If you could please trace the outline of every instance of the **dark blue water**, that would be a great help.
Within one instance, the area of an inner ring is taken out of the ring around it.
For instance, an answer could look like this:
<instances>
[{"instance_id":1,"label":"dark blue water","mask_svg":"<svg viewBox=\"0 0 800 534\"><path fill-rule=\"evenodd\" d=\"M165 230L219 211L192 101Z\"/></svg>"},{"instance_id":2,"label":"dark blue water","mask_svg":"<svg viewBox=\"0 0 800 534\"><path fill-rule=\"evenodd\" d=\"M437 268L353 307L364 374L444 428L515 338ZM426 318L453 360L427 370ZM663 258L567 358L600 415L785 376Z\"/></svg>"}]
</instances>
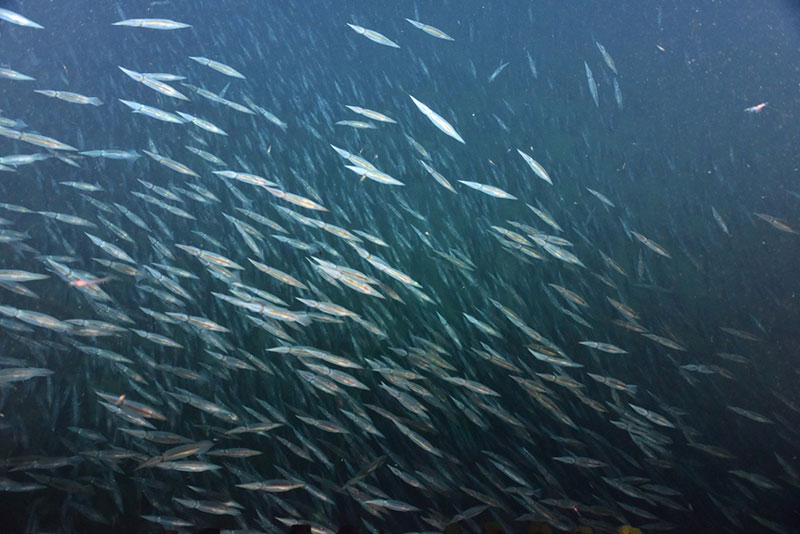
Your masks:
<instances>
[{"instance_id":1,"label":"dark blue water","mask_svg":"<svg viewBox=\"0 0 800 534\"><path fill-rule=\"evenodd\" d=\"M84 151L113 148L139 151L135 162L75 157L76 168L53 157L0 174L0 202L84 217L101 227L86 229L3 208L4 229L28 233L23 241L0 242L0 268L51 274L49 280L26 283L39 299L0 288L0 305L57 317L115 321L43 264L39 255L72 256L71 267L115 279L102 285L136 328L171 337L186 348L164 349L133 334L93 337L0 325L0 356L54 371L53 376L0 385L0 478L32 483L31 473L72 481L87 489L66 489L55 480L34 492L0 492L0 516L8 532L101 531L160 532L141 516L176 516L200 527L281 529L280 516L334 528L344 520L373 531L440 531L456 514L482 503L459 488L472 488L497 503L465 526L473 528L490 520L521 531L523 513L567 531L582 523L607 532L627 523L651 531L797 532L800 496L797 304L800 237L797 136L800 11L793 2L395 2L47 2L1 3L46 27L38 30L1 22L2 65L35 78L35 82L0 79L0 115ZM136 467L136 459L111 465L87 460L85 451L123 447L150 458L169 447L127 437L119 428L133 428L96 403L96 389L148 403L115 364L79 352L74 341L127 355L168 418L157 429L215 443L215 448L248 447L263 453L250 459L201 458L225 467L202 475ZM282 325L296 341L290 343L253 326L242 312L212 295L233 290L174 244L189 244L224 255L246 267L237 281L276 293L295 311L304 310L295 297L336 302L381 327L387 337L374 336L348 318L341 324ZM336 396L319 391L300 378L302 363L264 350L284 344L315 347L348 356L368 368L350 372L370 388ZM179 281L195 300L178 309L140 288L162 285L145 276L127 277L92 260L110 257L89 242L85 230L129 252L139 268L158 262L191 271L199 279ZM235 208L246 208L275 220L314 249L306 253L269 238L274 231L261 225L260 260L314 286L301 292L254 271L247 258L255 256L223 213L258 226ZM192 328L166 324L142 313L140 307L206 317L226 327L227 355L246 349L272 369L270 373L226 369L204 351L213 346ZM278 204L334 225L381 236L392 248L359 244L420 283L431 304L361 259L344 240L281 214ZM226 406L247 425L264 398L290 421L278 430L234 440L220 421L172 396L179 387ZM119 66L139 72L169 72L242 105L249 99L287 122L286 129L205 99L179 82L169 82L192 101L170 99L125 76ZM172 189L196 182L215 193L219 204L180 203L195 219L179 218L131 193L148 193L137 179ZM375 276L404 300L376 299L328 282L311 266L313 256ZM254 173L306 198L316 192L330 213L313 212L279 201L262 189L235 181L238 198L212 171L222 169ZM500 301L582 368L559 368L531 357L531 340L491 302ZM199 116L226 130L226 137L132 113L119 98ZM320 489L333 504L302 490L273 495L237 489L242 482L286 478L277 467ZM406 185L384 186L346 170L330 144L360 155ZM584 268L558 261L511 221L568 240ZM145 233L114 208L107 215L63 181L98 183L105 190L90 195L112 207L116 202L144 218L152 229ZM609 297L633 309L642 330L675 341L686 350L669 348L620 325ZM170 498L240 502L239 517L197 513ZM367 120L344 106L356 105L385 113L398 122L364 130L333 124L341 120ZM422 393L369 370L376 362L420 373ZM191 28L161 31L111 25L126 18L166 18L190 24ZM446 191L426 173L406 134L422 145L459 194ZM296 443L299 435L321 449L331 462L301 460L271 435ZM22 456L75 457L66 468L11 470ZM565 424L514 380L536 380L574 425ZM463 145L441 132L412 104L409 94L431 107L463 136ZM385 409L425 438L442 456L422 450L370 405ZM76 105L32 92L35 88L69 91L102 99L100 107ZM613 488L610 479L672 488L667 504L652 489L639 498ZM147 365L137 348L158 362L201 372L205 381L187 381ZM527 235L535 260L497 239L496 226ZM362 504L381 492L421 510L401 513ZM425 406L430 420L404 408L381 384L406 391ZM385 437L377 438L341 415L340 409L365 411ZM247 77L231 79L188 58L200 55L229 64ZM478 382L500 394L496 400L443 381L442 374ZM298 421L296 415L338 421L349 433L332 435ZM200 174L190 178L161 165L141 152L155 150ZM457 183L461 180L489 184L518 197L515 201L496 199ZM589 372L638 386L636 396L618 393L587 376ZM0 156L48 151L0 136ZM349 29L348 22L382 33L401 48L382 47ZM411 357L426 344L439 346L447 369ZM550 173L552 186L537 177L516 151L531 154ZM600 469L579 468L552 459L572 455L601 460ZM109 443L92 444L66 430L69 425L101 432ZM489 461L499 454L526 482L524 490ZM405 17L442 29L456 41L436 39L407 23ZM224 159L228 166L216 168L187 151L190 144ZM592 351L580 341L607 342L627 350L625 356ZM515 364L516 370L492 364L478 354L488 346ZM562 373L581 383L578 393L539 376ZM402 483L387 465L420 476L424 490ZM130 232L132 242L123 241L99 221L98 213ZM665 416L671 428L638 416L629 403ZM483 333L464 320L465 312L496 328L499 338ZM564 230L555 231L525 205L546 210ZM384 461L358 485L356 473L384 454ZM550 284L568 288L588 305L567 302ZM632 232L645 236L667 251L669 259L644 246ZM161 258L147 236L163 241L176 258ZM584 61L598 84L598 106L590 96ZM728 459L701 451L691 443L723 448ZM729 409L740 407L769 419L763 424ZM485 424L475 425L453 399L467 405ZM617 66L615 75L595 44L601 42ZM223 244L214 248L191 231L208 233ZM518 419L521 427L496 416L495 406ZM447 334L436 313L454 327L458 344ZM586 189L598 190L615 205L607 206ZM625 275L607 265L600 252L617 262ZM712 205L725 222L727 234L712 216ZM578 314L589 326L581 325L562 310ZM639 424L631 433L613 423Z\"/></svg>"}]
</instances>

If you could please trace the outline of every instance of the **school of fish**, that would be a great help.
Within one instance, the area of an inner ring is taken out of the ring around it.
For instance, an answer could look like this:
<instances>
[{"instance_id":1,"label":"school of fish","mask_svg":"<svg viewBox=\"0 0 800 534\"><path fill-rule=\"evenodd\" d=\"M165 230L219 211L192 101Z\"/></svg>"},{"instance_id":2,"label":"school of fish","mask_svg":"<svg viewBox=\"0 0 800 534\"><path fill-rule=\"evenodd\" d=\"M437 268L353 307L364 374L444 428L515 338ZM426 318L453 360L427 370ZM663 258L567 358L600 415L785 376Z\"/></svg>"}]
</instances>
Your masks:
<instances>
[{"instance_id":1,"label":"school of fish","mask_svg":"<svg viewBox=\"0 0 800 534\"><path fill-rule=\"evenodd\" d=\"M347 520L366 532L439 532L454 522L474 527L495 520L511 532L533 522L566 533L582 526L608 533L628 524L645 532L692 532L716 523L731 532L795 532L800 481L797 374L777 384L760 368L762 355L776 351L764 311L707 313L720 287L708 251L742 240L795 248L798 237L790 215L764 213L764 206L684 199L708 224L690 236L678 213L625 193L635 176L674 162L653 152L657 165L642 165L628 148L594 142L595 128L624 116L625 64L592 36L586 36L586 56L574 59L571 113L547 117L560 97L531 47L483 72L474 63L446 64L442 58L472 41L469 21L428 20L413 9L402 17L340 13L323 38L303 32L281 10L310 14L312 7L274 7L268 33L189 10L179 17L168 6L97 3L95 18L126 47L106 46L90 59L79 49L53 49L58 72L0 68L0 467L0 510L12 532L188 532L211 525L227 532L280 532L299 522L326 534ZM81 28L57 28L61 20L0 9L4 46L23 46L52 30L81 35ZM512 76L537 89L531 106L513 111L496 92ZM271 88L253 80L272 44L287 39L298 56L277 59ZM724 284L734 293L752 285L766 308L783 299L759 280L741 279ZM571 133L573 140L549 140L536 131L548 123ZM362 70L358 77L325 79L338 62ZM617 176L593 172L604 158L614 160ZM553 157L567 141L575 150L572 160ZM389 79L393 68L413 72L402 84ZM27 105L45 107L53 120L44 123ZM453 99L449 76L458 71L460 85ZM336 54L313 55L329 46Z\"/></svg>"}]
</instances>

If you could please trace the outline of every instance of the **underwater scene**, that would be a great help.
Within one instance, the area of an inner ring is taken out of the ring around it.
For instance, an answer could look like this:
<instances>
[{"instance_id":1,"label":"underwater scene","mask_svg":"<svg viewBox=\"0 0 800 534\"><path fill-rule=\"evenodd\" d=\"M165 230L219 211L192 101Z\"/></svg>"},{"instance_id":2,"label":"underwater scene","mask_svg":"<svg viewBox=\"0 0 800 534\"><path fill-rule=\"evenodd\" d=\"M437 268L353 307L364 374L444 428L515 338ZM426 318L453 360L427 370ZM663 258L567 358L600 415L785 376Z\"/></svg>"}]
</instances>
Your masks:
<instances>
[{"instance_id":1,"label":"underwater scene","mask_svg":"<svg viewBox=\"0 0 800 534\"><path fill-rule=\"evenodd\" d=\"M0 501L0 533L264 533L296 531L386 533L799 533L800 521L800 6L795 1L323 0L16 0L0 2Z\"/></svg>"}]
</instances>

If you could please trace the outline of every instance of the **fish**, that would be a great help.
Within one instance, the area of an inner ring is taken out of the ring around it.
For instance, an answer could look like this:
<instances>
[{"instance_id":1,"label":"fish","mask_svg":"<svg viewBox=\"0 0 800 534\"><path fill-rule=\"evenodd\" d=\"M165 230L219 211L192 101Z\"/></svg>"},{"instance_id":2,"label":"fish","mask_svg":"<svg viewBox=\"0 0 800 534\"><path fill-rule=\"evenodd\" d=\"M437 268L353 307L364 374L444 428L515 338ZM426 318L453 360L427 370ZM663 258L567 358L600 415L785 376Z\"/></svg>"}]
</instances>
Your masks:
<instances>
[{"instance_id":1,"label":"fish","mask_svg":"<svg viewBox=\"0 0 800 534\"><path fill-rule=\"evenodd\" d=\"M377 121L389 123L396 124L397 121L383 114L376 111L361 107L357 106L347 105L346 107L352 111Z\"/></svg>"},{"instance_id":2,"label":"fish","mask_svg":"<svg viewBox=\"0 0 800 534\"><path fill-rule=\"evenodd\" d=\"M143 150L144 153L162 165L182 174L196 177L200 176L196 172L192 170L185 165L174 160L146 150Z\"/></svg>"},{"instance_id":3,"label":"fish","mask_svg":"<svg viewBox=\"0 0 800 534\"><path fill-rule=\"evenodd\" d=\"M227 132L208 121L189 114L183 112L177 111L176 113L186 122L191 123L209 132L224 136L228 136Z\"/></svg>"},{"instance_id":4,"label":"fish","mask_svg":"<svg viewBox=\"0 0 800 534\"><path fill-rule=\"evenodd\" d=\"M197 155L203 159L213 164L221 166L225 166L227 164L217 156L206 151L195 147L185 146L189 151Z\"/></svg>"},{"instance_id":5,"label":"fish","mask_svg":"<svg viewBox=\"0 0 800 534\"><path fill-rule=\"evenodd\" d=\"M470 181L459 180L459 182L471 188L493 197L504 199L516 200L516 197L494 186Z\"/></svg>"},{"instance_id":6,"label":"fish","mask_svg":"<svg viewBox=\"0 0 800 534\"><path fill-rule=\"evenodd\" d=\"M142 114L161 121L178 124L183 124L185 121L177 115L154 107L145 105L137 102L120 99L118 100L132 109L134 113Z\"/></svg>"},{"instance_id":7,"label":"fish","mask_svg":"<svg viewBox=\"0 0 800 534\"><path fill-rule=\"evenodd\" d=\"M20 321L29 324L50 330L62 332L67 332L73 329L72 325L47 314L30 310L20 309L9 306L0 305L0 314Z\"/></svg>"},{"instance_id":8,"label":"fish","mask_svg":"<svg viewBox=\"0 0 800 534\"><path fill-rule=\"evenodd\" d=\"M394 48L400 48L400 46L382 34L370 29L350 23L346 24L354 31L372 41L382 45Z\"/></svg>"},{"instance_id":9,"label":"fish","mask_svg":"<svg viewBox=\"0 0 800 534\"><path fill-rule=\"evenodd\" d=\"M139 18L137 19L127 19L112 23L115 26L122 26L143 28L159 30L171 30L182 29L191 27L191 25L169 19L145 18Z\"/></svg>"},{"instance_id":10,"label":"fish","mask_svg":"<svg viewBox=\"0 0 800 534\"><path fill-rule=\"evenodd\" d=\"M534 79L538 79L538 70L537 70L535 61L528 50L526 50L526 57L528 61L528 65L532 75L533 75Z\"/></svg>"},{"instance_id":11,"label":"fish","mask_svg":"<svg viewBox=\"0 0 800 534\"><path fill-rule=\"evenodd\" d=\"M599 103L597 86L595 81L591 70L587 63L584 61L587 84L589 88L590 93L595 104L599 109Z\"/></svg>"},{"instance_id":12,"label":"fish","mask_svg":"<svg viewBox=\"0 0 800 534\"><path fill-rule=\"evenodd\" d=\"M712 205L711 210L713 218L720 228L725 234L730 235L728 227L726 223L722 217Z\"/></svg>"},{"instance_id":13,"label":"fish","mask_svg":"<svg viewBox=\"0 0 800 534\"><path fill-rule=\"evenodd\" d=\"M77 151L78 149L74 147L47 136L14 130L0 127L0 136L18 140L31 144L53 150L70 151Z\"/></svg>"},{"instance_id":14,"label":"fish","mask_svg":"<svg viewBox=\"0 0 800 534\"><path fill-rule=\"evenodd\" d=\"M134 160L141 157L136 151L130 150L104 149L98 150L80 151L79 154L85 156L95 158L102 158L116 160Z\"/></svg>"},{"instance_id":15,"label":"fish","mask_svg":"<svg viewBox=\"0 0 800 534\"><path fill-rule=\"evenodd\" d=\"M272 479L274 480L268 480L242 484L238 484L235 486L247 490L263 491L273 493L280 493L289 491L303 487L302 483L285 480Z\"/></svg>"},{"instance_id":16,"label":"fish","mask_svg":"<svg viewBox=\"0 0 800 534\"><path fill-rule=\"evenodd\" d=\"M509 64L509 62L504 62L499 65L492 73L488 78L488 83L492 83L497 77Z\"/></svg>"},{"instance_id":17,"label":"fish","mask_svg":"<svg viewBox=\"0 0 800 534\"><path fill-rule=\"evenodd\" d=\"M137 264L135 260L120 248L113 244L103 240L96 236L85 232L85 234L91 241L95 245L99 247L99 248L113 257L122 261L133 264Z\"/></svg>"},{"instance_id":18,"label":"fish","mask_svg":"<svg viewBox=\"0 0 800 534\"><path fill-rule=\"evenodd\" d=\"M19 81L34 81L35 78L25 74L19 72L9 68L0 67L0 77L7 79Z\"/></svg>"},{"instance_id":19,"label":"fish","mask_svg":"<svg viewBox=\"0 0 800 534\"><path fill-rule=\"evenodd\" d=\"M735 406L727 406L728 409L742 416L757 422L765 424L774 424L774 422L765 416L754 411Z\"/></svg>"},{"instance_id":20,"label":"fish","mask_svg":"<svg viewBox=\"0 0 800 534\"><path fill-rule=\"evenodd\" d=\"M662 246L648 238L634 231L630 231L636 238L638 240L648 248L657 254L671 259L671 256Z\"/></svg>"},{"instance_id":21,"label":"fish","mask_svg":"<svg viewBox=\"0 0 800 534\"><path fill-rule=\"evenodd\" d=\"M362 177L362 181L365 177L382 184L400 186L404 186L404 183L379 170L358 166L348 165L344 167Z\"/></svg>"},{"instance_id":22,"label":"fish","mask_svg":"<svg viewBox=\"0 0 800 534\"><path fill-rule=\"evenodd\" d=\"M376 129L376 126L372 123L367 122L363 121L347 120L340 120L335 123L336 125L352 127L358 129Z\"/></svg>"},{"instance_id":23,"label":"fish","mask_svg":"<svg viewBox=\"0 0 800 534\"><path fill-rule=\"evenodd\" d=\"M622 91L618 79L615 77L613 80L614 93L615 101L619 110L624 110L624 105Z\"/></svg>"},{"instance_id":24,"label":"fish","mask_svg":"<svg viewBox=\"0 0 800 534\"><path fill-rule=\"evenodd\" d=\"M42 368L0 368L0 384L4 384L28 380L33 378L50 376L54 374L53 370Z\"/></svg>"},{"instance_id":25,"label":"fish","mask_svg":"<svg viewBox=\"0 0 800 534\"><path fill-rule=\"evenodd\" d=\"M466 144L462 137L458 134L453 126L443 118L432 110L425 104L418 100L414 96L409 95L416 107L440 130L449 136L463 144Z\"/></svg>"},{"instance_id":26,"label":"fish","mask_svg":"<svg viewBox=\"0 0 800 534\"><path fill-rule=\"evenodd\" d=\"M191 59L216 71L231 77L242 79L246 79L245 76L233 68L217 61L201 56L190 56Z\"/></svg>"},{"instance_id":27,"label":"fish","mask_svg":"<svg viewBox=\"0 0 800 534\"><path fill-rule=\"evenodd\" d=\"M535 160L530 156L518 148L517 151L524 160L528 165L536 174L540 178L549 184L553 185L552 179L544 168Z\"/></svg>"},{"instance_id":28,"label":"fish","mask_svg":"<svg viewBox=\"0 0 800 534\"><path fill-rule=\"evenodd\" d=\"M390 499L371 499L363 502L364 505L377 507L399 512L416 512L421 510L421 509L402 501Z\"/></svg>"},{"instance_id":29,"label":"fish","mask_svg":"<svg viewBox=\"0 0 800 534\"><path fill-rule=\"evenodd\" d=\"M451 192L457 194L457 192L447 179L426 162L423 160L418 160L419 162L432 177L441 185Z\"/></svg>"},{"instance_id":30,"label":"fish","mask_svg":"<svg viewBox=\"0 0 800 534\"><path fill-rule=\"evenodd\" d=\"M675 425L668 421L666 418L659 414L639 406L629 403L627 404L638 414L643 416L649 420L657 425L666 427L671 428L675 428Z\"/></svg>"},{"instance_id":31,"label":"fish","mask_svg":"<svg viewBox=\"0 0 800 534\"><path fill-rule=\"evenodd\" d=\"M405 20L415 27L434 37L444 40L453 41L455 40L450 36L441 30L437 28L427 24L414 20L406 18Z\"/></svg>"},{"instance_id":32,"label":"fish","mask_svg":"<svg viewBox=\"0 0 800 534\"><path fill-rule=\"evenodd\" d=\"M0 269L0 281L5 282L14 282L16 283L47 279L50 275L47 275L20 270L4 269Z\"/></svg>"},{"instance_id":33,"label":"fish","mask_svg":"<svg viewBox=\"0 0 800 534\"><path fill-rule=\"evenodd\" d=\"M39 29L44 29L44 27L20 14L4 8L0 8L0 19L24 27Z\"/></svg>"},{"instance_id":34,"label":"fish","mask_svg":"<svg viewBox=\"0 0 800 534\"><path fill-rule=\"evenodd\" d=\"M613 208L617 206L603 194L593 189L586 187L586 188L591 194L597 198L604 204Z\"/></svg>"},{"instance_id":35,"label":"fish","mask_svg":"<svg viewBox=\"0 0 800 534\"><path fill-rule=\"evenodd\" d=\"M90 97L76 93L64 91L50 90L34 90L34 92L50 97L72 103L87 105L100 106L104 104L98 97Z\"/></svg>"},{"instance_id":36,"label":"fish","mask_svg":"<svg viewBox=\"0 0 800 534\"><path fill-rule=\"evenodd\" d=\"M595 40L595 45L596 45L604 60L606 64L614 73L614 74L618 74L616 66L614 61L603 45L599 42Z\"/></svg>"},{"instance_id":37,"label":"fish","mask_svg":"<svg viewBox=\"0 0 800 534\"><path fill-rule=\"evenodd\" d=\"M616 346L608 343L592 341L579 341L580 344L594 349L613 354L627 354L627 351Z\"/></svg>"},{"instance_id":38,"label":"fish","mask_svg":"<svg viewBox=\"0 0 800 534\"><path fill-rule=\"evenodd\" d=\"M118 68L131 78L141 83L147 87L157 92L176 99L187 101L190 99L163 81L162 77L155 77L118 66Z\"/></svg>"},{"instance_id":39,"label":"fish","mask_svg":"<svg viewBox=\"0 0 800 534\"><path fill-rule=\"evenodd\" d=\"M775 228L783 232L794 234L798 234L799 233L795 230L784 221L773 216L767 214L759 213L754 213L758 218L768 223Z\"/></svg>"}]
</instances>

